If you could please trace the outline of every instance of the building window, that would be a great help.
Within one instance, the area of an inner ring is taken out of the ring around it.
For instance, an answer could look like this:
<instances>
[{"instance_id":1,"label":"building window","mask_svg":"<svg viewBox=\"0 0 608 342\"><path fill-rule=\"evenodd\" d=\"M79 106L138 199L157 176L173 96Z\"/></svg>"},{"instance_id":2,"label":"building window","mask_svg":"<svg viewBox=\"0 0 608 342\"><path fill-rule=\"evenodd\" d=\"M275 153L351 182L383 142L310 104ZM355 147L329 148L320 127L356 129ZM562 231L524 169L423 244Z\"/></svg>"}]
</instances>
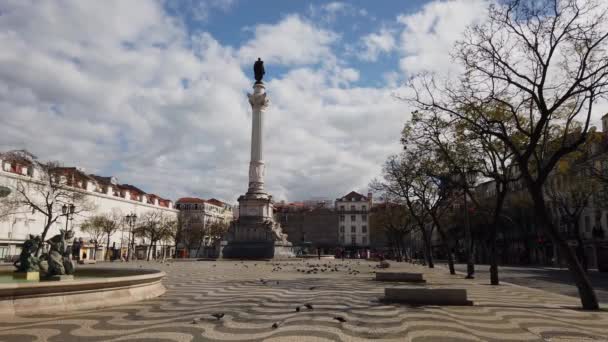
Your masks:
<instances>
[{"instance_id":1,"label":"building window","mask_svg":"<svg viewBox=\"0 0 608 342\"><path fill-rule=\"evenodd\" d=\"M340 231L339 229L340 233L344 233L345 229L345 227L344 226L340 226Z\"/></svg>"},{"instance_id":2,"label":"building window","mask_svg":"<svg viewBox=\"0 0 608 342\"><path fill-rule=\"evenodd\" d=\"M356 238L357 237L353 236L351 238L351 242L354 246L356 243Z\"/></svg>"},{"instance_id":3,"label":"building window","mask_svg":"<svg viewBox=\"0 0 608 342\"><path fill-rule=\"evenodd\" d=\"M367 237L362 237L362 243L363 245L367 245Z\"/></svg>"},{"instance_id":4,"label":"building window","mask_svg":"<svg viewBox=\"0 0 608 342\"><path fill-rule=\"evenodd\" d=\"M341 205L340 208L341 211L344 211L345 210L345 206L343 205Z\"/></svg>"},{"instance_id":5,"label":"building window","mask_svg":"<svg viewBox=\"0 0 608 342\"><path fill-rule=\"evenodd\" d=\"M345 221L345 216L344 215L340 215L340 221Z\"/></svg>"},{"instance_id":6,"label":"building window","mask_svg":"<svg viewBox=\"0 0 608 342\"><path fill-rule=\"evenodd\" d=\"M351 205L351 211L355 211L356 209L355 205Z\"/></svg>"},{"instance_id":7,"label":"building window","mask_svg":"<svg viewBox=\"0 0 608 342\"><path fill-rule=\"evenodd\" d=\"M365 221L367 220L367 215L365 214L363 215L362 216L362 220Z\"/></svg>"},{"instance_id":8,"label":"building window","mask_svg":"<svg viewBox=\"0 0 608 342\"><path fill-rule=\"evenodd\" d=\"M366 205L363 205L362 207L362 211L366 211L367 209L366 210Z\"/></svg>"},{"instance_id":9,"label":"building window","mask_svg":"<svg viewBox=\"0 0 608 342\"><path fill-rule=\"evenodd\" d=\"M356 232L356 226L351 226L351 232L354 233Z\"/></svg>"},{"instance_id":10,"label":"building window","mask_svg":"<svg viewBox=\"0 0 608 342\"><path fill-rule=\"evenodd\" d=\"M367 226L363 225L365 226L362 226L362 233L367 233Z\"/></svg>"},{"instance_id":11,"label":"building window","mask_svg":"<svg viewBox=\"0 0 608 342\"><path fill-rule=\"evenodd\" d=\"M356 221L356 215L351 215L351 221L354 221L352 222Z\"/></svg>"}]
</instances>

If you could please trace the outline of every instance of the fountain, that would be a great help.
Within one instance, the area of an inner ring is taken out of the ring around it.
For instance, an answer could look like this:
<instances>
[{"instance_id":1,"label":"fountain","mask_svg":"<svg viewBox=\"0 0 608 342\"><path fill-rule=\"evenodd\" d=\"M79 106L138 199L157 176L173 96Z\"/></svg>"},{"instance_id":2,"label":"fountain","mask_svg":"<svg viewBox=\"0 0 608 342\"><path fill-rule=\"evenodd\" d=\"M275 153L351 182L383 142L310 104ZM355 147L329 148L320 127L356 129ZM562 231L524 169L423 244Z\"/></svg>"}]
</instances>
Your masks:
<instances>
[{"instance_id":1,"label":"fountain","mask_svg":"<svg viewBox=\"0 0 608 342\"><path fill-rule=\"evenodd\" d=\"M161 282L165 275L162 271L147 269L137 269L80 267L76 269L67 249L66 241L72 237L72 231L63 231L46 241L51 249L39 257L35 256L41 243L41 237L31 235L24 243L19 259L14 263L16 270L6 267L0 269L0 315L24 315L43 312L60 312L108 307L156 297L164 293L165 289Z\"/></svg>"}]
</instances>

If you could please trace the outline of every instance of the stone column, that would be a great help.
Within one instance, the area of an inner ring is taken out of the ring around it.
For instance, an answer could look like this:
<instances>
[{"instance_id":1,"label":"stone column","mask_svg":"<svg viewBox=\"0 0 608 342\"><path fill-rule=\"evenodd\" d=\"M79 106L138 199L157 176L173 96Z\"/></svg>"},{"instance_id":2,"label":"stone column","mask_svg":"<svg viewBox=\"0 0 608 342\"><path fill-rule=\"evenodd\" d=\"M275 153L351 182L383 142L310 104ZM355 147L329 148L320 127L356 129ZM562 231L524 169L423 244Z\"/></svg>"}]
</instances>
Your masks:
<instances>
[{"instance_id":1,"label":"stone column","mask_svg":"<svg viewBox=\"0 0 608 342\"><path fill-rule=\"evenodd\" d=\"M251 158L249 170L249 182L248 193L264 193L264 179L265 167L263 159L263 116L265 111L269 104L269 98L266 96L264 84L260 82L253 85L254 90L253 94L248 94L249 102L252 107L252 127L251 150Z\"/></svg>"}]
</instances>

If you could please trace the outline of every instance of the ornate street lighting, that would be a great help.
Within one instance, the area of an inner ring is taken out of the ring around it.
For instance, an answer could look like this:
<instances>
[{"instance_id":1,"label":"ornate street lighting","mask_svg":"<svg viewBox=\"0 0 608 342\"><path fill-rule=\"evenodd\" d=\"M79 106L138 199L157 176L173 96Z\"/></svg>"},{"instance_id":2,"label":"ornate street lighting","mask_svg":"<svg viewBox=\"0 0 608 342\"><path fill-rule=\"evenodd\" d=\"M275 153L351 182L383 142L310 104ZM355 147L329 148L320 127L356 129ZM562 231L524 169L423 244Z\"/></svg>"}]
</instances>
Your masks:
<instances>
[{"instance_id":1,"label":"ornate street lighting","mask_svg":"<svg viewBox=\"0 0 608 342\"><path fill-rule=\"evenodd\" d=\"M68 230L68 222L71 220L73 220L73 215L75 211L75 205L70 203L69 205L65 204L63 204L62 209L62 215L66 217L66 233Z\"/></svg>"}]
</instances>

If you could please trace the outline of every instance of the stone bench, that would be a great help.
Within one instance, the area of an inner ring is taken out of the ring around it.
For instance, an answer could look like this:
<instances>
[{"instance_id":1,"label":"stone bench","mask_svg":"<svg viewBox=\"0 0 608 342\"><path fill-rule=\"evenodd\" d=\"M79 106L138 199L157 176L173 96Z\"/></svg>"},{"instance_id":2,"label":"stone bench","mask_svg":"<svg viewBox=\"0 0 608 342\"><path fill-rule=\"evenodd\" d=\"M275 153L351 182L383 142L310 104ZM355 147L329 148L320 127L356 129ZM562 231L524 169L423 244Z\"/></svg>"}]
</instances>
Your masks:
<instances>
[{"instance_id":1,"label":"stone bench","mask_svg":"<svg viewBox=\"0 0 608 342\"><path fill-rule=\"evenodd\" d=\"M385 296L382 301L390 302L394 302L417 305L449 305L462 306L473 305L473 302L467 299L467 291L464 289L428 288L399 287L393 288L385 288Z\"/></svg>"},{"instance_id":2,"label":"stone bench","mask_svg":"<svg viewBox=\"0 0 608 342\"><path fill-rule=\"evenodd\" d=\"M380 281L386 281L405 282L426 283L426 280L423 279L423 273L394 272L376 272L376 276L375 280Z\"/></svg>"}]
</instances>

